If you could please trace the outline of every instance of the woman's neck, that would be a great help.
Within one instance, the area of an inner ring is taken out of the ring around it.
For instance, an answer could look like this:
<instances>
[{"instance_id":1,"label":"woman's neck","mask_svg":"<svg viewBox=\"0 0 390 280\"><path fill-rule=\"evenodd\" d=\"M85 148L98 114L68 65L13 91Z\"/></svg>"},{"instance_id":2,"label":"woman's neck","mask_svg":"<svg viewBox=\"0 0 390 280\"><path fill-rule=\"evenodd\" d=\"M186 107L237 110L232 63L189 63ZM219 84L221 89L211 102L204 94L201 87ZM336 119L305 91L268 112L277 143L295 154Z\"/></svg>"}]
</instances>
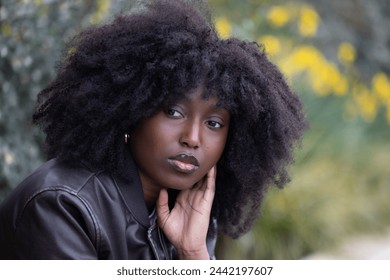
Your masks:
<instances>
[{"instance_id":1,"label":"woman's neck","mask_svg":"<svg viewBox=\"0 0 390 280\"><path fill-rule=\"evenodd\" d=\"M148 181L141 173L140 175L140 179L144 195L144 199L149 212L150 213L154 208L160 192L161 189L162 188Z\"/></svg>"}]
</instances>

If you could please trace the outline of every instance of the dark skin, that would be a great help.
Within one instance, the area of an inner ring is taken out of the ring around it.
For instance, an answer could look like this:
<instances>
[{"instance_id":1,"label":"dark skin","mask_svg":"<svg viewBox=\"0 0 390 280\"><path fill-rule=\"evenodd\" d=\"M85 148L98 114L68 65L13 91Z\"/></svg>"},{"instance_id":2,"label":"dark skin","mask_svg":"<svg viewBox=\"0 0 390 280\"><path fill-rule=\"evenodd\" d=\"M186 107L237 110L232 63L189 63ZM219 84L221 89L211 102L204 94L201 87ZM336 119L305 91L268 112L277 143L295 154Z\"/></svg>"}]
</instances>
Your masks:
<instances>
[{"instance_id":1,"label":"dark skin","mask_svg":"<svg viewBox=\"0 0 390 280\"><path fill-rule=\"evenodd\" d=\"M146 204L150 207L156 206L159 225L167 237L176 248L181 259L209 259L206 244L206 237L208 229L211 209L215 191L216 165L222 154L226 143L229 128L230 118L229 112L217 105L218 100L215 96L206 100L202 98L202 88L200 87L193 92L185 99L168 106L154 115L142 121L131 135L131 152L138 167ZM167 189L175 189L180 191L173 209L169 210Z\"/></svg>"}]
</instances>

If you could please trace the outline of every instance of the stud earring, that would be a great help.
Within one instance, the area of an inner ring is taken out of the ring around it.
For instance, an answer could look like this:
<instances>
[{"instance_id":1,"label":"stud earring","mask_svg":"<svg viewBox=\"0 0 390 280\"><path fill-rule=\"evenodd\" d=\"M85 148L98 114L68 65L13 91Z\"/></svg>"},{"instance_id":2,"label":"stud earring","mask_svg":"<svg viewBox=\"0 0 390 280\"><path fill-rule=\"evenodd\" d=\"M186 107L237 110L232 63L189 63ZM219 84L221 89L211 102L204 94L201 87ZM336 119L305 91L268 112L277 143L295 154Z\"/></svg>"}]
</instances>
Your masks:
<instances>
[{"instance_id":1,"label":"stud earring","mask_svg":"<svg viewBox=\"0 0 390 280\"><path fill-rule=\"evenodd\" d=\"M125 134L124 138L125 137L124 141L126 145L127 143L128 145L128 143L130 139L130 135L129 134Z\"/></svg>"}]
</instances>

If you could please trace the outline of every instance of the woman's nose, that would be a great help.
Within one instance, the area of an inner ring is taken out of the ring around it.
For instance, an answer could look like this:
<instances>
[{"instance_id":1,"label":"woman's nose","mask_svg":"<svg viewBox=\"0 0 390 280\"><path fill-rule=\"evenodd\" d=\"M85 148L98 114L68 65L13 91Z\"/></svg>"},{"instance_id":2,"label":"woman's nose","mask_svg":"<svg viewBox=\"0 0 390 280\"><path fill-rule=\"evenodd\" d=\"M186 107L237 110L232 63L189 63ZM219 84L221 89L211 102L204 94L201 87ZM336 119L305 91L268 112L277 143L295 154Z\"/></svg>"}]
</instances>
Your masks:
<instances>
[{"instance_id":1,"label":"woman's nose","mask_svg":"<svg viewBox=\"0 0 390 280\"><path fill-rule=\"evenodd\" d=\"M200 147L200 126L198 123L194 122L190 122L184 126L181 135L180 143L184 146L195 149Z\"/></svg>"}]
</instances>

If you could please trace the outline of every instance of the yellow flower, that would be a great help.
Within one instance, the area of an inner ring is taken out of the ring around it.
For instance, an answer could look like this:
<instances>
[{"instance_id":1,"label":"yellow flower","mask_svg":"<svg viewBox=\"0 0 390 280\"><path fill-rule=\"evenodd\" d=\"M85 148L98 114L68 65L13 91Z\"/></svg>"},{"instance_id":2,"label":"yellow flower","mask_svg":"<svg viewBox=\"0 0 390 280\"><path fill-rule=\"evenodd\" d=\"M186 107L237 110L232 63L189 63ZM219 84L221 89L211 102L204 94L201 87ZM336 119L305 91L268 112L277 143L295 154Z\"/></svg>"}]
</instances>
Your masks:
<instances>
[{"instance_id":1,"label":"yellow flower","mask_svg":"<svg viewBox=\"0 0 390 280\"><path fill-rule=\"evenodd\" d=\"M373 91L383 103L388 104L390 104L390 82L386 74L382 72L380 72L375 74L372 80L372 87Z\"/></svg>"},{"instance_id":2,"label":"yellow flower","mask_svg":"<svg viewBox=\"0 0 390 280\"><path fill-rule=\"evenodd\" d=\"M217 17L215 24L217 31L221 38L227 38L231 36L232 30L231 24L229 22L225 17L219 17L218 19Z\"/></svg>"},{"instance_id":3,"label":"yellow flower","mask_svg":"<svg viewBox=\"0 0 390 280\"><path fill-rule=\"evenodd\" d=\"M377 109L378 105L375 96L371 93L369 91L365 86L361 85L355 90L355 92L354 97L360 112L364 120L368 122L372 122L375 118L377 114Z\"/></svg>"},{"instance_id":4,"label":"yellow flower","mask_svg":"<svg viewBox=\"0 0 390 280\"><path fill-rule=\"evenodd\" d=\"M281 46L280 42L275 36L269 35L263 35L265 36L261 36L258 40L260 44L261 43L264 44L266 52L271 56L276 54L280 52L281 48Z\"/></svg>"},{"instance_id":5,"label":"yellow flower","mask_svg":"<svg viewBox=\"0 0 390 280\"><path fill-rule=\"evenodd\" d=\"M347 77L343 75L335 64L328 61L318 49L311 45L302 45L293 50L288 57L280 59L279 65L285 75L289 77L302 73L306 76L308 82L312 87L315 93L320 96L324 96L332 93L338 96L344 95L348 92L349 86Z\"/></svg>"},{"instance_id":6,"label":"yellow flower","mask_svg":"<svg viewBox=\"0 0 390 280\"><path fill-rule=\"evenodd\" d=\"M314 47L310 45L302 45L295 50L292 55L292 59L298 70L299 69L305 70L312 67L316 64L323 60L322 57L321 53Z\"/></svg>"},{"instance_id":7,"label":"yellow flower","mask_svg":"<svg viewBox=\"0 0 390 280\"><path fill-rule=\"evenodd\" d=\"M315 35L317 31L320 20L320 18L317 12L311 7L307 5L305 5L301 7L300 12L300 16L298 25L298 29L301 35L307 37L311 37Z\"/></svg>"},{"instance_id":8,"label":"yellow flower","mask_svg":"<svg viewBox=\"0 0 390 280\"><path fill-rule=\"evenodd\" d=\"M334 94L339 96L344 95L348 92L348 82L347 78L340 73L339 74L338 79L336 83L333 86L333 90Z\"/></svg>"},{"instance_id":9,"label":"yellow flower","mask_svg":"<svg viewBox=\"0 0 390 280\"><path fill-rule=\"evenodd\" d=\"M317 95L322 96L327 95L334 91L334 88L337 83L339 79L338 73L334 66L322 59L320 60L309 69L309 80L314 90Z\"/></svg>"},{"instance_id":10,"label":"yellow flower","mask_svg":"<svg viewBox=\"0 0 390 280\"><path fill-rule=\"evenodd\" d=\"M289 75L296 74L303 72L307 73L308 80L317 95L323 96L332 93L339 96L346 94L348 90L348 80L339 70L335 64L329 62L318 49L310 45L302 45L294 50L287 60L281 64L281 68Z\"/></svg>"},{"instance_id":11,"label":"yellow flower","mask_svg":"<svg viewBox=\"0 0 390 280\"><path fill-rule=\"evenodd\" d=\"M315 71L315 69L321 69L321 66L316 66L321 60L321 54L317 49L310 45L302 45L293 50L290 55L284 58L280 59L279 65L285 75L289 77L307 71L310 73ZM318 80L314 81L319 88L322 82ZM318 76L317 74L312 76ZM308 78L312 81L310 77Z\"/></svg>"},{"instance_id":12,"label":"yellow flower","mask_svg":"<svg viewBox=\"0 0 390 280\"><path fill-rule=\"evenodd\" d=\"M274 6L268 11L267 16L267 21L273 26L277 27L281 27L285 25L290 19L289 12L287 8L283 6Z\"/></svg>"},{"instance_id":13,"label":"yellow flower","mask_svg":"<svg viewBox=\"0 0 390 280\"><path fill-rule=\"evenodd\" d=\"M295 66L290 58L285 58L277 61L279 62L277 63L281 70L284 75L289 79L291 79L293 75L296 71Z\"/></svg>"},{"instance_id":14,"label":"yellow flower","mask_svg":"<svg viewBox=\"0 0 390 280\"><path fill-rule=\"evenodd\" d=\"M347 42L344 42L340 44L338 50L338 56L339 60L346 63L350 63L354 61L356 57L356 51L353 45Z\"/></svg>"},{"instance_id":15,"label":"yellow flower","mask_svg":"<svg viewBox=\"0 0 390 280\"><path fill-rule=\"evenodd\" d=\"M327 63L327 66L325 67L326 73L326 81L329 85L331 91L336 95L344 95L347 91L348 87L348 83L345 77L341 74L336 66L332 63Z\"/></svg>"},{"instance_id":16,"label":"yellow flower","mask_svg":"<svg viewBox=\"0 0 390 280\"><path fill-rule=\"evenodd\" d=\"M313 72L310 72L309 76L311 84L314 90L316 95L323 96L328 95L330 91L330 87L326 79L326 73L322 74L317 73Z\"/></svg>"}]
</instances>

